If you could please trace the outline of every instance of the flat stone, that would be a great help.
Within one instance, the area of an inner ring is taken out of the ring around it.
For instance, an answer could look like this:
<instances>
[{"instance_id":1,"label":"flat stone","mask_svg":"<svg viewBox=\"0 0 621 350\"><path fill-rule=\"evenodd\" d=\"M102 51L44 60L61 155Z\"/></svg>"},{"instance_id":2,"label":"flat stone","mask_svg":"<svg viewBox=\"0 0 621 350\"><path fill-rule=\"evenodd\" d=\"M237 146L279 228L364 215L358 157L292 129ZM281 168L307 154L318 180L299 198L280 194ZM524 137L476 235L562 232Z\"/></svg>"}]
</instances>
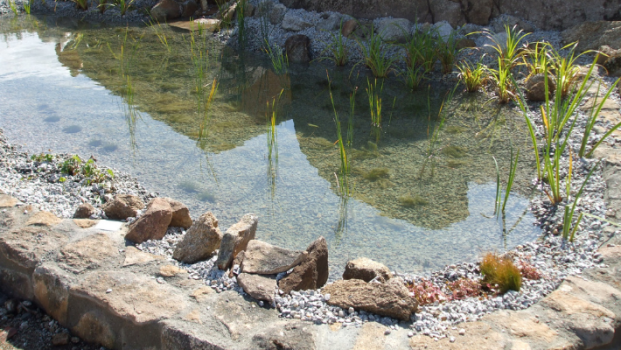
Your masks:
<instances>
[{"instance_id":1,"label":"flat stone","mask_svg":"<svg viewBox=\"0 0 621 350\"><path fill-rule=\"evenodd\" d=\"M40 211L31 216L26 223L26 225L45 226L54 226L60 223L62 220L51 213L46 211Z\"/></svg>"},{"instance_id":2,"label":"flat stone","mask_svg":"<svg viewBox=\"0 0 621 350\"><path fill-rule=\"evenodd\" d=\"M207 32L213 32L219 29L221 24L221 20L212 18L200 18L202 19L197 19L193 21L179 21L167 23L172 27L184 30L191 31L198 31L199 29L203 30Z\"/></svg>"},{"instance_id":3,"label":"flat stone","mask_svg":"<svg viewBox=\"0 0 621 350\"><path fill-rule=\"evenodd\" d=\"M186 270L174 265L166 265L160 267L159 274L164 277L173 277L179 274L186 274L187 272Z\"/></svg>"},{"instance_id":4,"label":"flat stone","mask_svg":"<svg viewBox=\"0 0 621 350\"><path fill-rule=\"evenodd\" d=\"M383 264L364 257L349 261L346 265L343 275L343 280L358 279L368 282L378 277L383 281L386 281L392 278L392 274L388 268Z\"/></svg>"},{"instance_id":5,"label":"flat stone","mask_svg":"<svg viewBox=\"0 0 621 350\"><path fill-rule=\"evenodd\" d=\"M216 263L219 269L226 270L241 251L244 251L247 247L249 241L254 239L258 223L258 217L253 214L245 214L239 222L229 227L223 236L220 246Z\"/></svg>"},{"instance_id":6,"label":"flat stone","mask_svg":"<svg viewBox=\"0 0 621 350\"><path fill-rule=\"evenodd\" d=\"M358 279L348 280L340 280L326 286L322 290L322 294L330 294L331 298L327 302L328 304L341 307L347 309L351 307L358 310L362 310L407 321L410 319L411 314L417 310L417 302L411 296L403 281L399 278L394 278L385 283L368 283Z\"/></svg>"},{"instance_id":7,"label":"flat stone","mask_svg":"<svg viewBox=\"0 0 621 350\"><path fill-rule=\"evenodd\" d=\"M278 282L279 288L287 294L294 290L314 290L323 287L327 281L329 275L328 252L328 247L324 237L320 237L308 246L306 251L307 255L298 266L294 267L293 271L283 278Z\"/></svg>"},{"instance_id":8,"label":"flat stone","mask_svg":"<svg viewBox=\"0 0 621 350\"><path fill-rule=\"evenodd\" d=\"M98 343L110 349L114 348L117 339L115 331L110 323L106 322L103 313L97 310L93 310L82 314L76 325L71 328L71 331L83 339L88 339L89 341Z\"/></svg>"},{"instance_id":9,"label":"flat stone","mask_svg":"<svg viewBox=\"0 0 621 350\"><path fill-rule=\"evenodd\" d=\"M67 243L68 239L66 236L58 232L50 231L43 227L26 227L21 229L9 232L0 237L0 267L5 260L10 264L14 264L26 269L34 269L48 253L56 250Z\"/></svg>"},{"instance_id":10,"label":"flat stone","mask_svg":"<svg viewBox=\"0 0 621 350\"><path fill-rule=\"evenodd\" d=\"M354 349L367 350L385 350L385 338L384 334L387 327L375 322L367 322L369 323L364 323L355 342Z\"/></svg>"},{"instance_id":11,"label":"flat stone","mask_svg":"<svg viewBox=\"0 0 621 350\"><path fill-rule=\"evenodd\" d=\"M83 219L73 219L73 222L79 227L84 229L89 228L95 226L98 222L97 220Z\"/></svg>"},{"instance_id":12,"label":"flat stone","mask_svg":"<svg viewBox=\"0 0 621 350\"><path fill-rule=\"evenodd\" d=\"M144 252L143 252L132 246L125 247L125 258L123 264L124 267L134 265L142 265L154 261L165 260L165 257Z\"/></svg>"},{"instance_id":13,"label":"flat stone","mask_svg":"<svg viewBox=\"0 0 621 350\"><path fill-rule=\"evenodd\" d=\"M111 202L106 203L103 207L104 212L109 219L120 220L124 220L130 217L136 217L139 210L145 209L145 204L138 196L126 194L120 194L115 196Z\"/></svg>"},{"instance_id":14,"label":"flat stone","mask_svg":"<svg viewBox=\"0 0 621 350\"><path fill-rule=\"evenodd\" d=\"M180 202L170 198L164 198L170 205L173 212L171 221L169 226L174 227L181 227L187 229L192 226L193 221L191 220L189 209L185 205Z\"/></svg>"},{"instance_id":15,"label":"flat stone","mask_svg":"<svg viewBox=\"0 0 621 350\"><path fill-rule=\"evenodd\" d=\"M248 245L244 255L244 259L242 263L242 271L247 273L268 275L275 274L286 271L300 263L306 256L306 252L297 251L293 251L271 245L271 244L255 240L251 240Z\"/></svg>"},{"instance_id":16,"label":"flat stone","mask_svg":"<svg viewBox=\"0 0 621 350\"><path fill-rule=\"evenodd\" d=\"M194 290L190 295L192 298L196 299L197 302L202 302L206 300L208 296L214 293L213 289L211 287L205 286Z\"/></svg>"},{"instance_id":17,"label":"flat stone","mask_svg":"<svg viewBox=\"0 0 621 350\"><path fill-rule=\"evenodd\" d=\"M451 343L449 338L440 339L436 341L431 337L423 335L416 335L410 339L410 345L412 349L441 350L470 350L474 349L481 350L490 350L507 349L510 343L506 336L499 332L493 330L491 326L483 322L468 322L460 324L460 328L464 328L467 332L462 336L456 335L456 341Z\"/></svg>"},{"instance_id":18,"label":"flat stone","mask_svg":"<svg viewBox=\"0 0 621 350\"><path fill-rule=\"evenodd\" d=\"M13 207L19 202L17 199L5 194L0 194L0 208L6 208Z\"/></svg>"},{"instance_id":19,"label":"flat stone","mask_svg":"<svg viewBox=\"0 0 621 350\"><path fill-rule=\"evenodd\" d=\"M281 25L282 28L289 31L293 31L297 32L312 26L312 24L306 21L301 17L297 15L290 12L287 12L284 16Z\"/></svg>"},{"instance_id":20,"label":"flat stone","mask_svg":"<svg viewBox=\"0 0 621 350\"><path fill-rule=\"evenodd\" d=\"M173 253L173 258L184 263L193 263L199 261L208 259L220 245L222 238L222 234L218 226L218 221L214 214L207 212L197 219L186 233L181 242L178 243Z\"/></svg>"},{"instance_id":21,"label":"flat stone","mask_svg":"<svg viewBox=\"0 0 621 350\"><path fill-rule=\"evenodd\" d=\"M129 230L125 237L127 239L136 243L141 243L145 241L153 239L156 240L162 239L165 235L172 218L172 209L169 203L162 198L154 198L149 204L145 213L129 226Z\"/></svg>"},{"instance_id":22,"label":"flat stone","mask_svg":"<svg viewBox=\"0 0 621 350\"><path fill-rule=\"evenodd\" d=\"M69 301L69 295L68 290L72 280L69 274L52 264L44 263L43 265L36 268L33 274L33 288L35 300L45 311L49 315L62 324L66 324Z\"/></svg>"},{"instance_id":23,"label":"flat stone","mask_svg":"<svg viewBox=\"0 0 621 350\"><path fill-rule=\"evenodd\" d=\"M277 287L275 276L256 275L247 273L241 273L237 278L238 284L242 287L245 292L255 299L269 302L271 304L273 301L275 291Z\"/></svg>"},{"instance_id":24,"label":"flat stone","mask_svg":"<svg viewBox=\"0 0 621 350\"><path fill-rule=\"evenodd\" d=\"M526 337L534 341L544 344L549 344L553 342L558 335L559 334L542 322L538 322L534 315L526 311L499 311L486 316L481 320L491 325L502 329L512 336L522 338Z\"/></svg>"},{"instance_id":25,"label":"flat stone","mask_svg":"<svg viewBox=\"0 0 621 350\"><path fill-rule=\"evenodd\" d=\"M88 269L93 269L102 265L105 260L120 255L117 246L106 234L98 233L86 237L80 240L68 244L61 249L58 255L58 261L62 263L66 268L76 273L82 272Z\"/></svg>"}]
</instances>

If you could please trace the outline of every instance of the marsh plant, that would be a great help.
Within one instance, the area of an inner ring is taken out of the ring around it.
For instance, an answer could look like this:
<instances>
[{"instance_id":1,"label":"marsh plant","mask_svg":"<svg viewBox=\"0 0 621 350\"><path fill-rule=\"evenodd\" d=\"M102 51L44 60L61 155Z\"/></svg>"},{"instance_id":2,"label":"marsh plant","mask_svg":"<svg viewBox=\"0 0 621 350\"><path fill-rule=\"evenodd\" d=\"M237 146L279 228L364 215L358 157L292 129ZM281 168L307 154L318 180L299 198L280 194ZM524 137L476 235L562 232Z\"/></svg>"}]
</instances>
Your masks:
<instances>
[{"instance_id":1,"label":"marsh plant","mask_svg":"<svg viewBox=\"0 0 621 350\"><path fill-rule=\"evenodd\" d=\"M504 217L506 205L508 201L510 194L515 178L519 156L519 148L514 159L513 154L513 149L511 149L511 156L509 174L506 183L504 194L504 199L502 198L501 183L501 179L499 167L496 158L492 157L495 165L497 177L497 181L495 201L494 215L501 215Z\"/></svg>"},{"instance_id":2,"label":"marsh plant","mask_svg":"<svg viewBox=\"0 0 621 350\"><path fill-rule=\"evenodd\" d=\"M369 31L369 37L365 42L360 38L355 39L358 45L362 56L362 61L357 63L352 69L352 70L359 64L363 64L370 69L376 78L383 78L387 77L389 73L393 71L393 65L397 59L397 57L391 57L387 50L388 46L379 34L375 33L374 27L372 25Z\"/></svg>"},{"instance_id":3,"label":"marsh plant","mask_svg":"<svg viewBox=\"0 0 621 350\"><path fill-rule=\"evenodd\" d=\"M150 22L150 26L154 32L160 42L166 49L168 53L171 53L172 48L168 41L168 39L164 30L164 29L159 22L153 19ZM105 3L106 0L101 0Z\"/></svg>"},{"instance_id":4,"label":"marsh plant","mask_svg":"<svg viewBox=\"0 0 621 350\"><path fill-rule=\"evenodd\" d=\"M237 2L236 13L237 20L238 24L238 30L237 34L238 42L238 46L242 51L245 48L247 39L246 35L245 18L246 11L247 7L247 0L241 0Z\"/></svg>"},{"instance_id":5,"label":"marsh plant","mask_svg":"<svg viewBox=\"0 0 621 350\"><path fill-rule=\"evenodd\" d=\"M19 11L17 7L16 2L11 0L7 0L8 2L9 7L16 17L18 15Z\"/></svg>"},{"instance_id":6,"label":"marsh plant","mask_svg":"<svg viewBox=\"0 0 621 350\"><path fill-rule=\"evenodd\" d=\"M33 0L29 0L23 3L22 4L22 5L26 14L30 15L31 11L31 7L32 7Z\"/></svg>"},{"instance_id":7,"label":"marsh plant","mask_svg":"<svg viewBox=\"0 0 621 350\"><path fill-rule=\"evenodd\" d=\"M512 74L510 69L507 69L503 64L503 59L500 57L498 57L498 69L488 68L490 82L493 84L496 97L501 104L505 104L512 100L516 98L516 86L514 83Z\"/></svg>"},{"instance_id":8,"label":"marsh plant","mask_svg":"<svg viewBox=\"0 0 621 350\"><path fill-rule=\"evenodd\" d=\"M483 258L480 264L480 270L483 277L483 282L487 285L489 289L497 290L502 294L510 290L519 291L522 283L522 276L519 269L510 258L500 257L493 253L487 253Z\"/></svg>"},{"instance_id":9,"label":"marsh plant","mask_svg":"<svg viewBox=\"0 0 621 350\"><path fill-rule=\"evenodd\" d=\"M433 70L433 67L438 57L437 40L437 33L434 28L431 27L427 29L415 30L414 32L402 46L406 52L406 65L411 69L415 69L422 66L425 72Z\"/></svg>"},{"instance_id":10,"label":"marsh plant","mask_svg":"<svg viewBox=\"0 0 621 350\"><path fill-rule=\"evenodd\" d=\"M571 227L573 219L575 212L576 206L581 196L588 181L592 175L595 169L599 167L599 162L593 166L585 178L578 192L575 194L573 202L570 210L569 204L566 205L564 209L563 222L563 227L562 236L565 241L569 241L573 242L576 232L583 217L583 213L580 213L574 225L572 230Z\"/></svg>"},{"instance_id":11,"label":"marsh plant","mask_svg":"<svg viewBox=\"0 0 621 350\"><path fill-rule=\"evenodd\" d=\"M466 60L462 60L457 66L459 74L460 81L464 83L467 92L476 92L480 90L486 78L486 67L482 64L481 60L474 65Z\"/></svg>"},{"instance_id":12,"label":"marsh plant","mask_svg":"<svg viewBox=\"0 0 621 350\"><path fill-rule=\"evenodd\" d=\"M374 137L375 135L376 143L380 142L379 141L381 136L382 120L382 101L383 85L384 81L382 80L379 86L376 78L372 84L369 79L367 79L367 86L366 90L368 99L371 119L371 132Z\"/></svg>"},{"instance_id":13,"label":"marsh plant","mask_svg":"<svg viewBox=\"0 0 621 350\"><path fill-rule=\"evenodd\" d=\"M287 73L289 63L287 54L283 51L285 50L276 45L272 45L269 41L266 41L264 50L267 54L271 61L275 73L279 75Z\"/></svg>"},{"instance_id":14,"label":"marsh plant","mask_svg":"<svg viewBox=\"0 0 621 350\"><path fill-rule=\"evenodd\" d=\"M418 89L425 79L428 72L424 66L414 67L408 65L401 73L404 79L406 85L410 90L414 91L418 90Z\"/></svg>"},{"instance_id":15,"label":"marsh plant","mask_svg":"<svg viewBox=\"0 0 621 350\"><path fill-rule=\"evenodd\" d=\"M491 40L493 44L487 45L493 48L496 52L499 58L499 69L504 70L510 70L517 66L520 62L520 60L525 51L521 50L520 43L531 33L525 33L521 30L517 30L517 26L511 27L505 24L505 31L506 37L504 41L501 36L496 35L487 30L481 32Z\"/></svg>"},{"instance_id":16,"label":"marsh plant","mask_svg":"<svg viewBox=\"0 0 621 350\"><path fill-rule=\"evenodd\" d=\"M616 124L602 136L599 139L591 148L587 153L586 149L592 130L606 101L610 96L620 82L621 78L615 81L602 98L593 98L593 102L589 110L589 114L584 133L581 142L581 146L579 152L579 157L590 157L600 144L610 136L615 131L621 126L621 122ZM599 89L601 85L598 85L597 93L594 95L599 97Z\"/></svg>"},{"instance_id":17,"label":"marsh plant","mask_svg":"<svg viewBox=\"0 0 621 350\"><path fill-rule=\"evenodd\" d=\"M322 53L320 60L330 60L334 62L336 66L343 66L347 63L348 59L348 50L345 44L345 39L342 33L343 20L341 20L339 29L336 34L330 32L331 40L326 46L326 47ZM328 56L324 56L325 53L328 53Z\"/></svg>"},{"instance_id":18,"label":"marsh plant","mask_svg":"<svg viewBox=\"0 0 621 350\"><path fill-rule=\"evenodd\" d=\"M444 40L439 36L437 40L437 47L438 57L440 61L442 68L442 74L446 74L451 73L455 64L456 56L458 52L457 47L457 42L455 34L457 32L452 31L450 35Z\"/></svg>"},{"instance_id":19,"label":"marsh plant","mask_svg":"<svg viewBox=\"0 0 621 350\"><path fill-rule=\"evenodd\" d=\"M350 163L348 158L347 149L342 137L341 124L334 100L334 99L331 87L331 81L328 73L326 70L328 82L328 90L331 103L333 108L337 137L337 145L339 150L340 168L340 175L335 173L335 175L341 196L350 196L351 192L349 176L350 174Z\"/></svg>"},{"instance_id":20,"label":"marsh plant","mask_svg":"<svg viewBox=\"0 0 621 350\"><path fill-rule=\"evenodd\" d=\"M428 113L427 135L428 143L425 153L423 164L419 173L419 178L422 178L425 172L427 166L430 161L432 166L431 172L431 176L434 176L435 166L435 155L438 150L437 148L439 141L440 134L449 116L448 106L452 100L457 87L457 85L449 92L448 92L440 106L438 113L438 121L431 130L431 117L432 113L431 111L430 86L428 89L427 105Z\"/></svg>"},{"instance_id":21,"label":"marsh plant","mask_svg":"<svg viewBox=\"0 0 621 350\"><path fill-rule=\"evenodd\" d=\"M283 88L278 96L274 97L271 102L267 101L266 115L267 133L266 135L268 152L267 157L268 162L267 175L272 201L275 197L276 193L276 185L278 169L278 154L277 135L278 115L278 103L283 93L284 89Z\"/></svg>"}]
</instances>

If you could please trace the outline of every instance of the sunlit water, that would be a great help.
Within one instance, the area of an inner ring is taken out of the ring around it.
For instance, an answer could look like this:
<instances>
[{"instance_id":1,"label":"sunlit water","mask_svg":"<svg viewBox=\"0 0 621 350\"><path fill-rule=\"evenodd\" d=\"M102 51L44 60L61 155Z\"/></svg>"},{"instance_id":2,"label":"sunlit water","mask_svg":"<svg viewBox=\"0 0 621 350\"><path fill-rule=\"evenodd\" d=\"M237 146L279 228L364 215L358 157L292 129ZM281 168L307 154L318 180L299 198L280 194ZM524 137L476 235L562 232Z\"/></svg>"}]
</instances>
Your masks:
<instances>
[{"instance_id":1,"label":"sunlit water","mask_svg":"<svg viewBox=\"0 0 621 350\"><path fill-rule=\"evenodd\" d=\"M395 270L407 272L427 270L466 260L472 260L485 251L500 251L537 238L540 232L528 210L528 183L532 170L528 138L521 119L508 111L482 107L483 98L457 95L445 110L451 110L430 153L430 139L439 122L437 114L448 87L433 86L414 93L407 91L399 79L387 79L382 92L383 120L379 136L371 130L366 76L349 70L330 70L334 97L346 139L350 95L358 85L355 108L353 146L348 153L351 160L350 197L343 197L336 179L342 178L334 117L324 65L314 63L309 66L292 66L288 74L276 75L267 61L255 56L240 57L232 50L208 42L212 58L203 82L220 82L207 119L197 112L196 75L190 53L190 35L164 28L172 48L169 54L150 28L131 28L125 55L135 46L134 56L126 67L118 57L126 29L92 27L70 21L57 25L53 19L3 21L0 48L0 124L11 141L31 152L64 152L96 157L100 163L128 171L148 188L186 203L195 217L206 211L214 212L224 229L238 220L243 214L251 212L259 215L258 239L289 248L302 249L321 235L329 241L332 276L341 273L347 259L364 256L381 262ZM493 215L496 187L496 172L491 156L499 160L503 179L507 177L511 148L522 150L515 189L508 202L504 222ZM270 135L265 105L281 92L274 146L268 147ZM134 124L128 117L126 78L121 79L122 73L130 77L134 91L134 104L139 116ZM416 205L408 206L405 198L416 199Z\"/></svg>"}]
</instances>

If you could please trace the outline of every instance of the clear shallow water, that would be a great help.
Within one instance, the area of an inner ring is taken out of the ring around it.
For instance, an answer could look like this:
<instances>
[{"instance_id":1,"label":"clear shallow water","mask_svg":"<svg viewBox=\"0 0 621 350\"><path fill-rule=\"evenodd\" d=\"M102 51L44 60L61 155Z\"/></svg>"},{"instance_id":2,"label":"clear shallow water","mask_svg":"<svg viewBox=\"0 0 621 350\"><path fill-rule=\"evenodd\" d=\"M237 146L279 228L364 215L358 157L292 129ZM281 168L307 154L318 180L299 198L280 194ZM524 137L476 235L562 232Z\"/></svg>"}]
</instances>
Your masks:
<instances>
[{"instance_id":1,"label":"clear shallow water","mask_svg":"<svg viewBox=\"0 0 621 350\"><path fill-rule=\"evenodd\" d=\"M331 71L332 88L345 130L351 92L358 86L354 124L354 147L350 150L352 194L346 202L340 197L335 178L340 163L325 67L318 65L292 67L288 75L276 75L261 57L241 57L232 50L207 42L212 58L204 82L220 81L207 121L197 112L195 74L189 52L191 46L188 34L165 29L172 49L169 54L150 28L130 28L125 48L137 47L131 60L117 60L125 34L125 28L94 28L72 21L59 23L49 19L0 23L3 35L0 45L0 124L11 141L32 152L65 152L96 157L101 163L130 172L148 188L187 203L195 217L208 210L215 213L224 229L250 211L260 215L258 238L284 247L302 249L321 234L329 241L332 273L340 273L348 259L364 256L380 261L395 270L407 272L429 270L460 261L475 259L481 252L509 248L538 237L540 231L532 225L534 218L528 211L527 184L532 171L528 136L520 117L505 110L494 110L484 106L480 97L457 96L450 105L450 114L442 128L432 158L425 164L430 135L439 122L436 115L448 87L434 86L417 93L406 92L400 80L390 79L383 84L384 120L379 139L371 132L365 75L350 74L350 69ZM497 158L506 177L511 147L522 149L515 191L508 202L504 236L502 221L492 217L496 185L492 155ZM281 91L275 145L270 162L265 104ZM141 116L133 124L127 114L127 85L123 71L130 77L134 91L134 106ZM420 205L404 206L403 196L419 199ZM208 135L198 140L202 122Z\"/></svg>"}]
</instances>

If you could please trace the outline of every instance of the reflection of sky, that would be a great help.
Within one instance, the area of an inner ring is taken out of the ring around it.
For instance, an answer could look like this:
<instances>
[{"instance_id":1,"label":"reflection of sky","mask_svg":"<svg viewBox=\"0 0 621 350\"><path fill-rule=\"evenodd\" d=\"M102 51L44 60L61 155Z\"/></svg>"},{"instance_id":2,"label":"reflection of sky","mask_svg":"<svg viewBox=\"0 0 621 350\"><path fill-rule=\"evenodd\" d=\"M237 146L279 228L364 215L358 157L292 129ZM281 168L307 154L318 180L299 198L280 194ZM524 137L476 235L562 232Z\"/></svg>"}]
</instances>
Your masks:
<instances>
[{"instance_id":1,"label":"reflection of sky","mask_svg":"<svg viewBox=\"0 0 621 350\"><path fill-rule=\"evenodd\" d=\"M302 249L321 234L330 241L330 254L334 273L343 268L347 259L364 256L380 261L397 270L410 271L472 259L482 251L502 249L504 244L513 246L536 237L538 231L532 227L533 218L529 213L504 241L498 221L484 217L492 214L495 196L495 184L468 184L468 207L470 215L464 220L439 230L431 230L414 226L406 221L384 217L376 208L352 198L348 205L346 230L338 235L334 233L342 208L340 199L306 158L299 145L292 119L278 125L278 173L274 201L268 181L266 134L253 137L237 148L207 157L189 138L173 131L167 124L153 120L146 113L138 123L136 135L137 148L134 152L130 146L127 125L121 108L122 100L82 75L72 79L68 70L57 61L53 43L42 43L35 35L25 35L22 41L11 40L0 45L0 124L11 141L24 145L31 152L47 151L77 153L85 157L95 155L101 163L130 172L148 188L184 202L191 208L194 217L209 209L215 213L224 229L249 212L258 213L260 220L258 238L286 247ZM527 199L513 195L508 203L507 226L512 226L528 205ZM83 131L73 134L62 133L63 127L80 125ZM201 196L215 196L214 203L199 200ZM59 122L51 123L43 121L50 116L60 117ZM92 140L101 140L104 144L99 147L88 146ZM103 149L105 145L118 147L112 153ZM189 181L194 185L181 189L179 184Z\"/></svg>"}]
</instances>

